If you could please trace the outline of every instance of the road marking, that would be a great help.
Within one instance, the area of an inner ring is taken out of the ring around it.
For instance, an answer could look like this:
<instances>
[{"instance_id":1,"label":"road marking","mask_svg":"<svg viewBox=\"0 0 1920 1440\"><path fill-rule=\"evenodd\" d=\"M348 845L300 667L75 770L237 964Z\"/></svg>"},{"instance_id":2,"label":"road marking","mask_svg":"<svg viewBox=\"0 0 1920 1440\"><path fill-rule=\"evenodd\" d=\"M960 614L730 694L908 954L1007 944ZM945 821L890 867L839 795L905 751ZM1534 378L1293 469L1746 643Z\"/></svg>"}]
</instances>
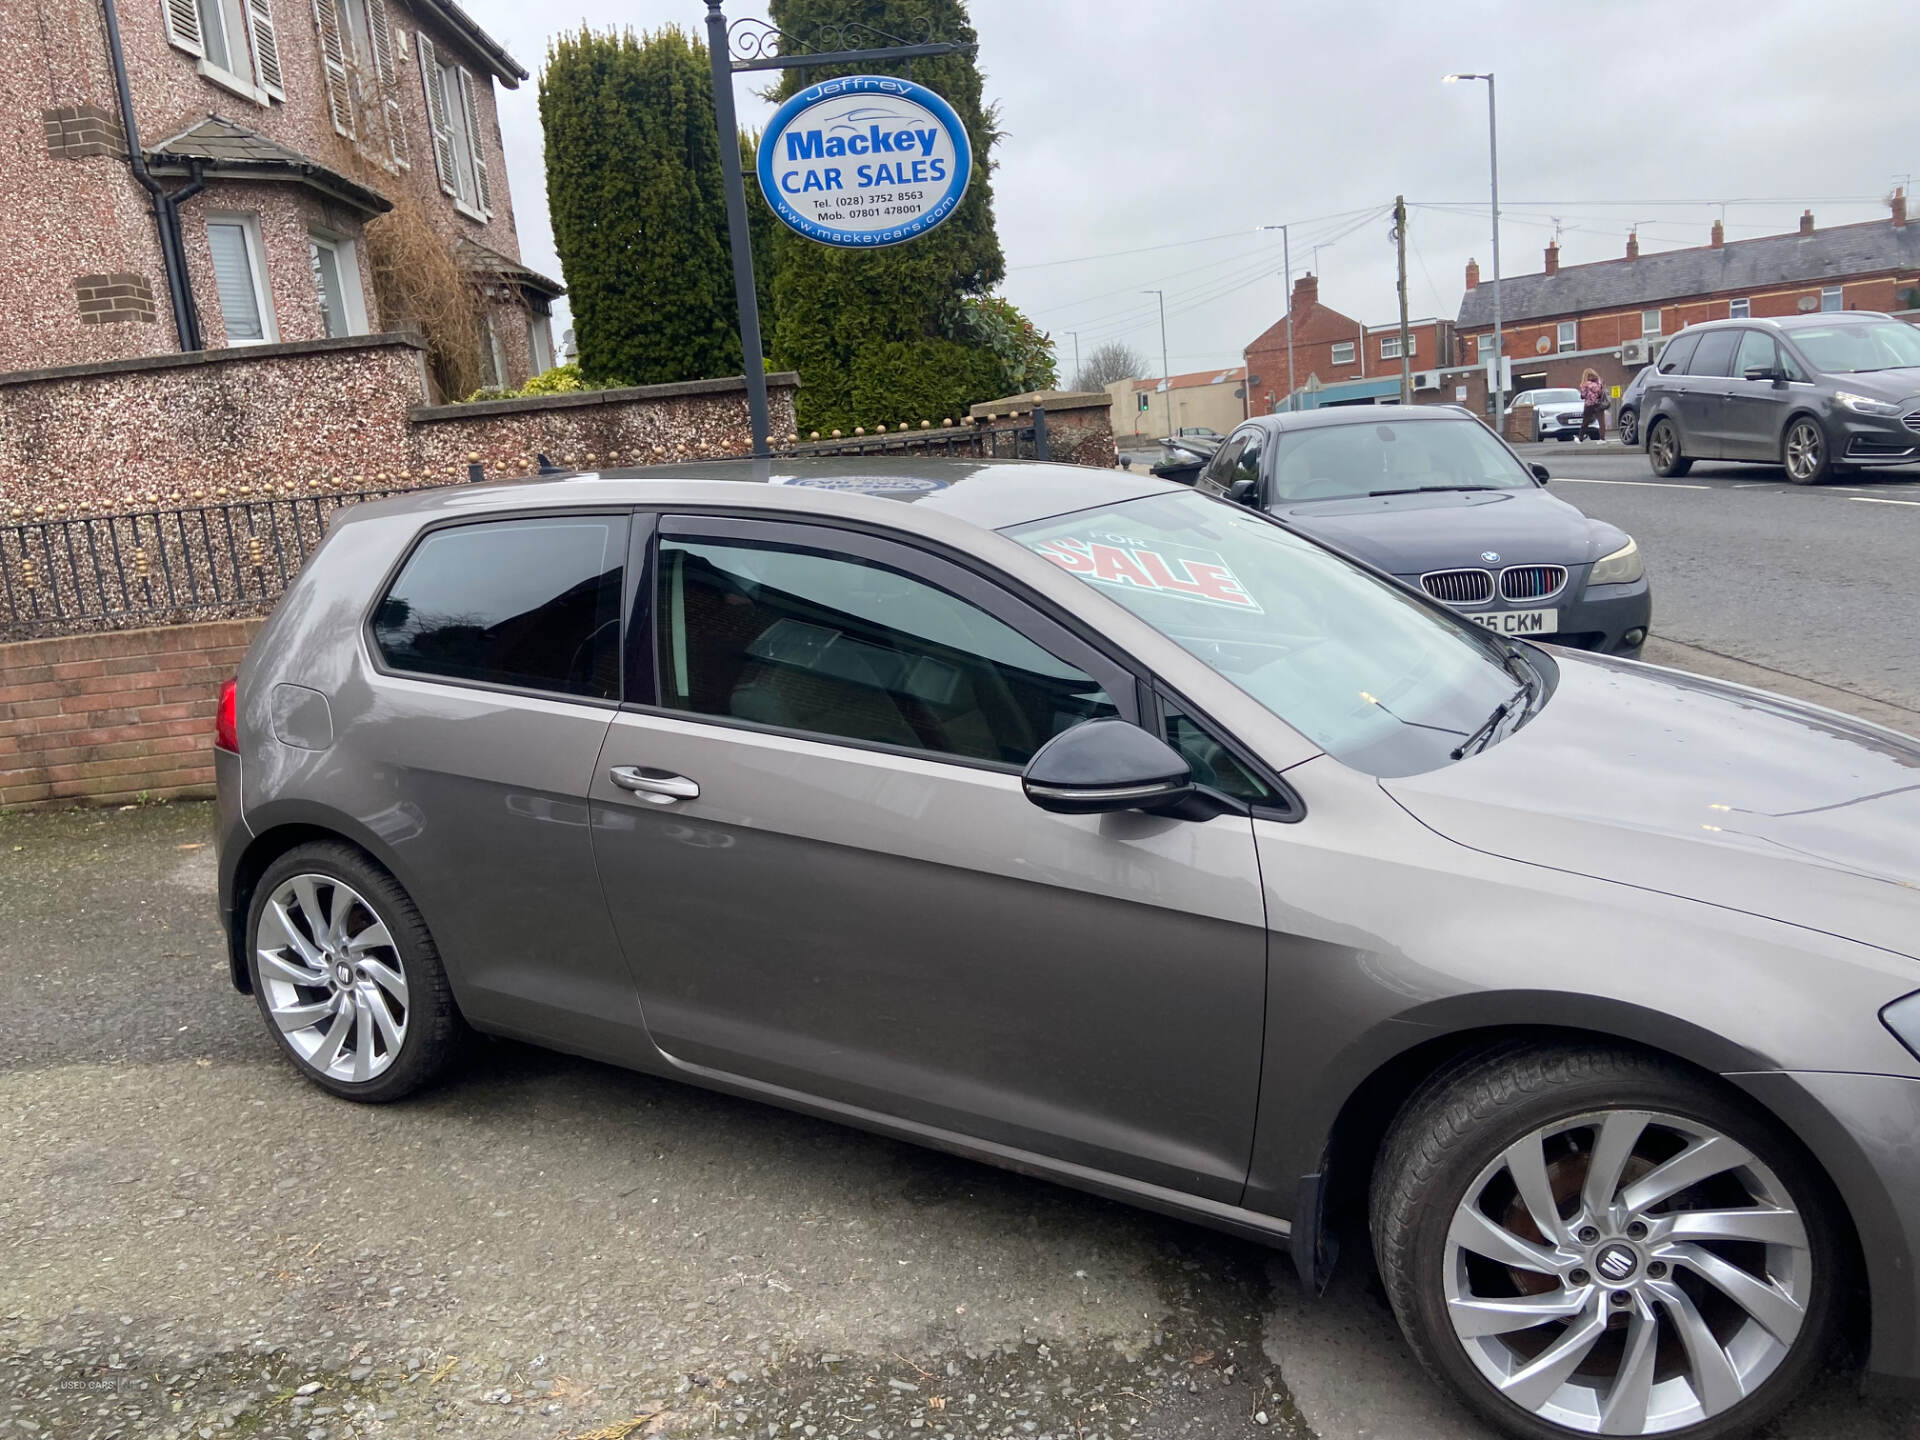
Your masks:
<instances>
[{"instance_id":1,"label":"road marking","mask_svg":"<svg viewBox=\"0 0 1920 1440\"><path fill-rule=\"evenodd\" d=\"M1648 488L1708 490L1716 487L1704 485L1667 482L1641 482L1621 480L1555 476L1552 483L1584 483Z\"/></svg>"},{"instance_id":2,"label":"road marking","mask_svg":"<svg viewBox=\"0 0 1920 1440\"><path fill-rule=\"evenodd\" d=\"M1905 500L1855 495L1849 498L1860 503L1872 503L1889 504L1920 507L1920 500Z\"/></svg>"}]
</instances>

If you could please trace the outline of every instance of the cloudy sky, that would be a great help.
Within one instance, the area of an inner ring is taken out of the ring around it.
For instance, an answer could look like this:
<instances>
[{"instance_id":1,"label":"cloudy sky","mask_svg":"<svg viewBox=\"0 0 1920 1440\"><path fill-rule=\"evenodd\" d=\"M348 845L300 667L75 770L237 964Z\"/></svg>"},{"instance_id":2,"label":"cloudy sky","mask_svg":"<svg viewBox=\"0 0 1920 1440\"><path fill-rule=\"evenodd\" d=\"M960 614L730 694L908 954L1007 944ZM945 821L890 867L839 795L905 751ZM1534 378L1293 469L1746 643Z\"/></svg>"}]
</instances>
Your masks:
<instances>
[{"instance_id":1,"label":"cloudy sky","mask_svg":"<svg viewBox=\"0 0 1920 1440\"><path fill-rule=\"evenodd\" d=\"M1897 37L1911 33L1910 0L1854 0L1841 14L1820 3L1635 3L1560 6L1395 0L970 0L987 88L1007 137L995 150L994 204L1009 271L1003 291L1054 337L1067 377L1075 351L1120 338L1161 368L1157 288L1165 291L1168 364L1176 372L1237 364L1244 345L1285 311L1281 236L1255 227L1289 224L1294 272L1320 273L1322 302L1371 324L1395 318L1394 255L1387 212L1397 192L1410 202L1409 299L1412 316L1456 313L1470 254L1490 273L1486 86L1440 83L1448 70L1498 74L1503 274L1536 273L1557 230L1564 265L1617 257L1636 226L1644 251L1705 243L1713 219L1724 214L1729 239L1791 230L1804 207L1824 226L1885 216L1883 197L1920 164L1920 85ZM680 25L704 36L704 0L465 0L472 15L538 76L551 34L573 29ZM509 174L526 262L558 275L547 217L535 83L502 94ZM742 124L758 125L770 112L749 76L736 86ZM732 0L728 14L765 16L764 0Z\"/></svg>"}]
</instances>

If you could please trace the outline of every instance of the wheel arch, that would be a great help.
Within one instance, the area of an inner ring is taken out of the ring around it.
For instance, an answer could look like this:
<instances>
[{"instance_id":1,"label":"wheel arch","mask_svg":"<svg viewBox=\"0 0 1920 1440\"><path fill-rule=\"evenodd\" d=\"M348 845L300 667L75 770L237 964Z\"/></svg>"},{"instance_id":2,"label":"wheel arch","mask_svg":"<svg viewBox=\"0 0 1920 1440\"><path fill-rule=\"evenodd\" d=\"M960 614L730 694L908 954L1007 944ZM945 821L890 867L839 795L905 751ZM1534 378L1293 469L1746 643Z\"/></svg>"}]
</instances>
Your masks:
<instances>
[{"instance_id":1,"label":"wheel arch","mask_svg":"<svg viewBox=\"0 0 1920 1440\"><path fill-rule=\"evenodd\" d=\"M1351 1236L1356 1219L1363 1238L1369 1189L1393 1125L1414 1096L1452 1071L1502 1050L1544 1045L1597 1046L1655 1056L1687 1067L1742 1105L1766 1117L1790 1139L1828 1190L1852 1277L1865 1277L1872 1288L1872 1325L1906 1314L1889 1288L1908 1281L1908 1265L1890 1266L1883 1277L1869 1272L1864 1265L1863 1231L1898 1233L1885 1211L1885 1198L1845 1179L1871 1174L1853 1141L1835 1121L1802 1100L1792 1105L1775 1104L1768 1088L1739 1083L1746 1075L1779 1075L1770 1064L1717 1036L1663 1015L1650 1031L1628 1016L1610 1016L1589 1024L1510 1018L1457 1028L1433 1029L1374 1059L1329 1109L1317 1174L1302 1181L1290 1252L1305 1284L1315 1291L1326 1284L1343 1235Z\"/></svg>"},{"instance_id":2,"label":"wheel arch","mask_svg":"<svg viewBox=\"0 0 1920 1440\"><path fill-rule=\"evenodd\" d=\"M416 893L404 877L403 867L396 865L390 847L363 824L342 813L304 802L271 807L260 815L248 817L255 831L233 862L225 916L231 981L242 994L252 994L252 984L246 960L247 921L258 880L276 860L301 844L320 842L344 843L356 849L389 874L413 897Z\"/></svg>"}]
</instances>

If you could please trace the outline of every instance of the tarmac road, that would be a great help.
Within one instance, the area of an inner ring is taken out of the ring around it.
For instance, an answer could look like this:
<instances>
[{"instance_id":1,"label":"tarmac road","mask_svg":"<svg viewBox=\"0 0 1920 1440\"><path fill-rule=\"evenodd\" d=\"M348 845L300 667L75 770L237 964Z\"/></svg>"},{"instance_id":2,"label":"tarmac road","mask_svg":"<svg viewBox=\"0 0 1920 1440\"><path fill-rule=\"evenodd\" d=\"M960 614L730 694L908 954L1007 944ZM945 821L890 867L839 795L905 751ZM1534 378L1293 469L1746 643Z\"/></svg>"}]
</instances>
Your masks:
<instances>
[{"instance_id":1,"label":"tarmac road","mask_svg":"<svg viewBox=\"0 0 1920 1440\"><path fill-rule=\"evenodd\" d=\"M1400 1344L1360 1250L1351 1249L1330 1297L1310 1302L1276 1253L1037 1181L730 1098L512 1044L484 1045L462 1076L412 1103L368 1109L332 1099L295 1078L269 1041L254 1003L230 990L215 924L207 805L0 816L0 1437L482 1435L623 1439L630 1434L826 1437L1130 1437L1481 1440L1486 1436L1423 1379ZM1920 1432L1920 1406L1862 1402L1838 1367L1768 1440L1909 1440Z\"/></svg>"}]
</instances>

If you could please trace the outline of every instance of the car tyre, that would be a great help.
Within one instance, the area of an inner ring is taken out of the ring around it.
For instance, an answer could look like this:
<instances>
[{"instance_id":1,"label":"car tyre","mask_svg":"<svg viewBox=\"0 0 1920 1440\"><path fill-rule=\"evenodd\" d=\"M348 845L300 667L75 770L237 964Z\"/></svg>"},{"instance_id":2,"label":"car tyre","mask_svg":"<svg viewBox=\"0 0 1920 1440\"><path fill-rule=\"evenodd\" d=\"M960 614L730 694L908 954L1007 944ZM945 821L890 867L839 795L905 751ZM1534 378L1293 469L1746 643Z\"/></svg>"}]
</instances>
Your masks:
<instances>
[{"instance_id":1,"label":"car tyre","mask_svg":"<svg viewBox=\"0 0 1920 1440\"><path fill-rule=\"evenodd\" d=\"M1836 1227L1839 1201L1790 1136L1711 1079L1675 1062L1639 1052L1526 1043L1458 1062L1414 1094L1388 1134L1372 1182L1370 1215L1374 1249L1387 1295L1411 1348L1429 1374L1505 1433L1528 1440L1583 1434L1654 1434L1697 1440L1747 1435L1798 1393L1833 1347L1845 1251ZM1764 1242L1724 1241L1722 1229L1766 1237ZM1551 1274L1530 1268L1539 1257L1552 1257Z\"/></svg>"},{"instance_id":2,"label":"car tyre","mask_svg":"<svg viewBox=\"0 0 1920 1440\"><path fill-rule=\"evenodd\" d=\"M1637 415L1635 411L1629 409L1621 412L1617 425L1622 443L1628 446L1638 445L1638 430Z\"/></svg>"},{"instance_id":3,"label":"car tyre","mask_svg":"<svg viewBox=\"0 0 1920 1440\"><path fill-rule=\"evenodd\" d=\"M270 865L254 888L247 915L247 964L261 1013L284 1054L305 1078L340 1097L371 1103L397 1100L440 1078L457 1059L470 1032L458 1010L434 940L414 903L394 878L359 850L342 842L313 842L293 848Z\"/></svg>"},{"instance_id":4,"label":"car tyre","mask_svg":"<svg viewBox=\"0 0 1920 1440\"><path fill-rule=\"evenodd\" d=\"M1670 421L1662 419L1654 422L1648 437L1648 455L1654 473L1664 478L1679 478L1689 473L1693 461L1682 454L1677 430Z\"/></svg>"},{"instance_id":5,"label":"car tyre","mask_svg":"<svg viewBox=\"0 0 1920 1440\"><path fill-rule=\"evenodd\" d=\"M1802 415L1794 419L1787 428L1782 440L1782 464L1788 479L1796 485L1813 485L1822 483L1831 477L1834 471L1828 444L1819 423L1810 416Z\"/></svg>"}]
</instances>

